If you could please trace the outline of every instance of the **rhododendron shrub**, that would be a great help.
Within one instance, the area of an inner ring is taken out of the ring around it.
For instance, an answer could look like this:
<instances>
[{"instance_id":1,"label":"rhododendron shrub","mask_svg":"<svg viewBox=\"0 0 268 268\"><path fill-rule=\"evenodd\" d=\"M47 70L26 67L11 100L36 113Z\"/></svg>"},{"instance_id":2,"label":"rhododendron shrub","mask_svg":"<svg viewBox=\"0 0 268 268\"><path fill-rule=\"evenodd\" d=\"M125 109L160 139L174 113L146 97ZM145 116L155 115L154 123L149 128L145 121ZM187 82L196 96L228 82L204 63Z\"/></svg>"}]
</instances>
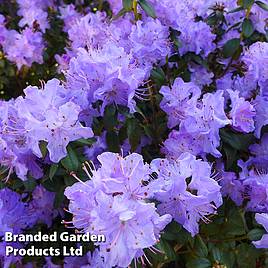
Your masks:
<instances>
[{"instance_id":1,"label":"rhododendron shrub","mask_svg":"<svg viewBox=\"0 0 268 268\"><path fill-rule=\"evenodd\" d=\"M267 267L268 228L268 1L240 1L108 0L21 0L13 1L1 0L0 5L0 244L0 267L170 267L203 268L215 267L242 268ZM41 233L46 234L66 232L73 234L105 235L105 242L44 242L4 241L6 231L16 235ZM28 249L34 246L40 248L83 247L83 256L6 256L5 249L11 246L18 249Z\"/></svg>"}]
</instances>

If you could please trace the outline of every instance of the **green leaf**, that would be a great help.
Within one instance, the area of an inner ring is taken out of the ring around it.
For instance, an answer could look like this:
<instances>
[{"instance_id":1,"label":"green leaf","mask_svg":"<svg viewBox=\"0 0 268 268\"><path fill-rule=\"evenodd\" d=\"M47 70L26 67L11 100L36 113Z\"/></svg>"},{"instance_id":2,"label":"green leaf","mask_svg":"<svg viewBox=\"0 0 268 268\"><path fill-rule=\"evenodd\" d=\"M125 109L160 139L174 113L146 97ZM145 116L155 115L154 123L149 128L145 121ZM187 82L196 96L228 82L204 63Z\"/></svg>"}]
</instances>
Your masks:
<instances>
[{"instance_id":1,"label":"green leaf","mask_svg":"<svg viewBox=\"0 0 268 268\"><path fill-rule=\"evenodd\" d=\"M256 260L258 257L260 253L254 246L250 244L243 243L236 247L237 257L238 267L249 268L256 267Z\"/></svg>"},{"instance_id":2,"label":"green leaf","mask_svg":"<svg viewBox=\"0 0 268 268\"><path fill-rule=\"evenodd\" d=\"M227 143L232 147L237 150L243 151L247 151L249 146L253 143L255 142L255 138L253 134L245 134L235 133L231 131L229 131L225 129L221 129L220 131L220 135L222 140Z\"/></svg>"},{"instance_id":3,"label":"green leaf","mask_svg":"<svg viewBox=\"0 0 268 268\"><path fill-rule=\"evenodd\" d=\"M263 229L255 228L256 229L252 229L247 235L249 239L249 240L253 241L260 240L263 234L265 233Z\"/></svg>"},{"instance_id":4,"label":"green leaf","mask_svg":"<svg viewBox=\"0 0 268 268\"><path fill-rule=\"evenodd\" d=\"M165 231L162 235L161 237L166 240L173 241L171 240L176 240L178 238L180 230L181 230L181 227L177 222L173 221L167 225L165 229Z\"/></svg>"},{"instance_id":5,"label":"green leaf","mask_svg":"<svg viewBox=\"0 0 268 268\"><path fill-rule=\"evenodd\" d=\"M65 158L61 160L61 165L62 163L63 167L69 171L75 171L77 170L79 166L79 162L76 154L74 150L69 146L67 148L68 154Z\"/></svg>"},{"instance_id":6,"label":"green leaf","mask_svg":"<svg viewBox=\"0 0 268 268\"><path fill-rule=\"evenodd\" d=\"M45 156L46 156L48 152L47 147L47 142L44 141L40 141L39 143L39 147L43 158L45 158Z\"/></svg>"},{"instance_id":7,"label":"green leaf","mask_svg":"<svg viewBox=\"0 0 268 268\"><path fill-rule=\"evenodd\" d=\"M30 179L25 180L27 181L23 181L24 186L26 191L31 192L34 190L37 184L35 179L30 178Z\"/></svg>"},{"instance_id":8,"label":"green leaf","mask_svg":"<svg viewBox=\"0 0 268 268\"><path fill-rule=\"evenodd\" d=\"M244 216L240 213L238 208L236 207L232 207L234 208L229 208L229 210L227 213L225 220L225 224L226 225L222 226L227 237L233 236L236 236L243 235L246 233L245 228L245 226L243 218Z\"/></svg>"},{"instance_id":9,"label":"green leaf","mask_svg":"<svg viewBox=\"0 0 268 268\"><path fill-rule=\"evenodd\" d=\"M254 32L254 28L251 20L246 18L245 18L242 24L242 31L244 35L246 38L250 37L253 33Z\"/></svg>"},{"instance_id":10,"label":"green leaf","mask_svg":"<svg viewBox=\"0 0 268 268\"><path fill-rule=\"evenodd\" d=\"M129 141L129 142L131 146L131 151L135 151L139 144L141 139L142 131L142 130L138 122L135 118L131 118L127 120L127 134Z\"/></svg>"},{"instance_id":11,"label":"green leaf","mask_svg":"<svg viewBox=\"0 0 268 268\"><path fill-rule=\"evenodd\" d=\"M52 180L54 176L58 169L58 164L54 164L52 165L51 166L49 172L49 176L50 180Z\"/></svg>"},{"instance_id":12,"label":"green leaf","mask_svg":"<svg viewBox=\"0 0 268 268\"><path fill-rule=\"evenodd\" d=\"M114 152L120 152L120 147L119 138L116 132L114 131L107 131L106 136L106 140L107 146L109 151Z\"/></svg>"},{"instance_id":13,"label":"green leaf","mask_svg":"<svg viewBox=\"0 0 268 268\"><path fill-rule=\"evenodd\" d=\"M159 85L163 85L164 84L166 80L165 78L165 74L161 67L157 67L159 68L154 68L151 72L151 76L153 81Z\"/></svg>"},{"instance_id":14,"label":"green leaf","mask_svg":"<svg viewBox=\"0 0 268 268\"><path fill-rule=\"evenodd\" d=\"M133 4L133 0L123 0L123 8L127 11L131 11L132 9Z\"/></svg>"},{"instance_id":15,"label":"green leaf","mask_svg":"<svg viewBox=\"0 0 268 268\"><path fill-rule=\"evenodd\" d=\"M248 9L249 8L254 4L254 0L242 0L242 5L244 9Z\"/></svg>"},{"instance_id":16,"label":"green leaf","mask_svg":"<svg viewBox=\"0 0 268 268\"><path fill-rule=\"evenodd\" d=\"M256 1L255 3L261 7L263 9L267 11L268 11L268 5L264 3L261 1Z\"/></svg>"},{"instance_id":17,"label":"green leaf","mask_svg":"<svg viewBox=\"0 0 268 268\"><path fill-rule=\"evenodd\" d=\"M240 44L240 39L236 38L235 38L233 39L232 39L226 42L223 47L223 53L224 57L229 58L227 57L232 57L239 48Z\"/></svg>"},{"instance_id":18,"label":"green leaf","mask_svg":"<svg viewBox=\"0 0 268 268\"><path fill-rule=\"evenodd\" d=\"M227 170L231 169L231 167L235 164L239 157L238 151L229 145L228 144L224 144L223 148L226 158L227 162L226 160L226 168Z\"/></svg>"},{"instance_id":19,"label":"green leaf","mask_svg":"<svg viewBox=\"0 0 268 268\"><path fill-rule=\"evenodd\" d=\"M160 246L161 251L163 251L166 255L168 257L169 261L174 261L176 258L176 254L173 248L166 240L162 239L160 241L159 247Z\"/></svg>"},{"instance_id":20,"label":"green leaf","mask_svg":"<svg viewBox=\"0 0 268 268\"><path fill-rule=\"evenodd\" d=\"M243 7L239 6L241 7L238 7L227 12L227 14L235 13L240 11L243 10Z\"/></svg>"},{"instance_id":21,"label":"green leaf","mask_svg":"<svg viewBox=\"0 0 268 268\"><path fill-rule=\"evenodd\" d=\"M198 259L194 259L187 262L186 267L189 268L210 268L212 267L211 263L208 259L204 258L200 258Z\"/></svg>"},{"instance_id":22,"label":"green leaf","mask_svg":"<svg viewBox=\"0 0 268 268\"><path fill-rule=\"evenodd\" d=\"M111 105L107 106L106 107L104 113L103 121L104 123L104 127L108 130L113 130L114 128L117 124L117 112L116 108L114 104Z\"/></svg>"},{"instance_id":23,"label":"green leaf","mask_svg":"<svg viewBox=\"0 0 268 268\"><path fill-rule=\"evenodd\" d=\"M198 235L195 240L194 249L196 254L200 257L207 257L208 253L208 249L206 245L202 239L200 235Z\"/></svg>"},{"instance_id":24,"label":"green leaf","mask_svg":"<svg viewBox=\"0 0 268 268\"><path fill-rule=\"evenodd\" d=\"M95 143L96 141L96 139L95 138L91 138L87 139L82 138L75 141L75 142L80 144L83 145L91 145Z\"/></svg>"},{"instance_id":25,"label":"green leaf","mask_svg":"<svg viewBox=\"0 0 268 268\"><path fill-rule=\"evenodd\" d=\"M59 208L61 205L64 199L64 188L61 188L60 191L56 192L56 194L54 200L54 208Z\"/></svg>"},{"instance_id":26,"label":"green leaf","mask_svg":"<svg viewBox=\"0 0 268 268\"><path fill-rule=\"evenodd\" d=\"M153 18L156 18L156 15L153 7L145 0L139 0L139 4L144 11L145 11L147 15Z\"/></svg>"},{"instance_id":27,"label":"green leaf","mask_svg":"<svg viewBox=\"0 0 268 268\"><path fill-rule=\"evenodd\" d=\"M214 247L211 249L211 253L213 257L214 261L218 262L220 263L222 258L222 254L220 249L218 247Z\"/></svg>"}]
</instances>

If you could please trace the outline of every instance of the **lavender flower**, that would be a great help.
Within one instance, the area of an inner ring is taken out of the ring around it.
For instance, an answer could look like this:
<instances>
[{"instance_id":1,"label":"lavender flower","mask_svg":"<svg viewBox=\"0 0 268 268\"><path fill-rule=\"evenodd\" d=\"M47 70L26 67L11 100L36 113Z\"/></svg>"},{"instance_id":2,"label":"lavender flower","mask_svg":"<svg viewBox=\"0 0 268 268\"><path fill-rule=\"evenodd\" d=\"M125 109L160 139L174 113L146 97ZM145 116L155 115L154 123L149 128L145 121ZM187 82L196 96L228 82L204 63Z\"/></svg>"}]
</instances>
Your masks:
<instances>
[{"instance_id":1,"label":"lavender flower","mask_svg":"<svg viewBox=\"0 0 268 268\"><path fill-rule=\"evenodd\" d=\"M262 213L263 214L257 213L256 213L255 217L256 221L260 224L265 228L266 232L268 232L268 214ZM254 244L256 248L268 248L268 235L266 234L264 234L261 239L262 240L256 241L254 241L253 244Z\"/></svg>"},{"instance_id":2,"label":"lavender flower","mask_svg":"<svg viewBox=\"0 0 268 268\"><path fill-rule=\"evenodd\" d=\"M155 197L160 203L157 208L161 214L171 214L175 220L179 223L194 236L198 233L198 223L200 219L208 223L209 221L207 217L208 215L216 213L216 209L222 204L222 199L220 191L220 187L217 183L211 176L211 169L208 163L198 160L193 155L186 153L181 155L178 159L173 160L159 159L154 159L151 164L153 169L158 175L160 180L164 181L163 189L155 194Z\"/></svg>"},{"instance_id":3,"label":"lavender flower","mask_svg":"<svg viewBox=\"0 0 268 268\"><path fill-rule=\"evenodd\" d=\"M144 253L142 249L152 247L157 241L160 235L160 231L169 223L171 219L170 215L159 216L153 203L146 203L147 198L153 195L157 188L155 184L150 187L150 169L148 165L144 164L141 156L137 154L132 154L124 158L117 154L111 153L103 153L98 158L101 164L99 169L90 171L84 168L91 180L84 182L79 182L66 189L65 194L70 201L69 210L74 216L72 223L77 228L81 229L85 232L93 232L97 234L105 234L107 241L99 245L100 249L100 254L104 259L104 263L109 267L116 266L125 267L129 265L134 258L143 258Z\"/></svg>"},{"instance_id":4,"label":"lavender flower","mask_svg":"<svg viewBox=\"0 0 268 268\"><path fill-rule=\"evenodd\" d=\"M185 83L181 78L177 78L170 89L168 86L162 86L160 92L164 97L159 106L169 115L168 120L168 128L172 128L177 125L182 121L197 104L197 99L201 96L201 92L198 86L191 82Z\"/></svg>"},{"instance_id":5,"label":"lavender flower","mask_svg":"<svg viewBox=\"0 0 268 268\"><path fill-rule=\"evenodd\" d=\"M230 112L230 115L232 119L232 125L235 130L247 133L254 131L255 127L254 126L254 118L256 114L254 107L247 100L246 102L244 98L239 98L239 92L237 91L228 90L228 92L230 96L232 104L231 103L232 109Z\"/></svg>"}]
</instances>

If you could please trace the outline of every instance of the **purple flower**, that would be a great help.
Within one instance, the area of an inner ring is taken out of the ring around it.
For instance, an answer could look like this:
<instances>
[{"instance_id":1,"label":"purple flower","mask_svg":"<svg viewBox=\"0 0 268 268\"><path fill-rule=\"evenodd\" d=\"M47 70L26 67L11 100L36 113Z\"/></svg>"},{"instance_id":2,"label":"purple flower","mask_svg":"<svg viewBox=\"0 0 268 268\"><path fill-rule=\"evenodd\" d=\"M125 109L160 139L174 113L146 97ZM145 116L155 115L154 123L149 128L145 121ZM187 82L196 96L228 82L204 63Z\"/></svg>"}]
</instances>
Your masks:
<instances>
[{"instance_id":1,"label":"purple flower","mask_svg":"<svg viewBox=\"0 0 268 268\"><path fill-rule=\"evenodd\" d=\"M81 109L78 105L68 100L66 90L57 79L53 79L46 84L42 90L39 90L35 87L29 87L25 89L25 99L19 99L21 113L26 120L27 136L34 138L33 152L39 157L41 157L41 153L39 147L39 142L44 141L48 143L47 146L51 161L58 162L68 154L66 148L69 142L82 138L89 138L93 136L91 128L82 126L78 119Z\"/></svg>"},{"instance_id":2,"label":"purple flower","mask_svg":"<svg viewBox=\"0 0 268 268\"><path fill-rule=\"evenodd\" d=\"M104 258L104 263L109 267L117 266L124 267L128 266L134 258L143 258L144 253L142 249L151 247L158 242L160 232L171 220L171 215L158 216L154 203L149 203L147 198L152 197L154 192L159 189L159 185L151 180L150 175L151 171L149 165L143 163L142 157L137 154L132 154L124 158L117 154L111 153L103 153L98 158L101 164L100 168L96 170L92 169L90 171L84 167L84 169L92 179L85 182L79 182L70 187L66 187L65 194L70 201L69 210L73 215L72 225L84 232L92 232L96 234L104 234L107 242L99 244L100 250L100 256Z\"/></svg>"},{"instance_id":3,"label":"purple flower","mask_svg":"<svg viewBox=\"0 0 268 268\"><path fill-rule=\"evenodd\" d=\"M257 82L260 87L261 91L261 95L262 94L266 96L268 95L267 90L268 82L268 78L267 74L268 70L268 43L264 42L257 42L253 44L246 50L245 50L244 54L241 59L245 64L246 64L247 68L246 76L250 76L251 77Z\"/></svg>"},{"instance_id":4,"label":"purple flower","mask_svg":"<svg viewBox=\"0 0 268 268\"><path fill-rule=\"evenodd\" d=\"M220 187L216 181L211 176L211 168L208 163L200 160L196 160L195 156L188 153L184 153L177 160L158 159L154 159L151 164L152 168L158 175L160 181L163 180L163 188L155 194L155 198L161 203L157 207L159 212L162 214L170 214L179 223L194 236L198 233L198 223L200 219L207 223L209 222L207 216L216 213L216 209L222 204L222 199L220 191Z\"/></svg>"},{"instance_id":5,"label":"purple flower","mask_svg":"<svg viewBox=\"0 0 268 268\"><path fill-rule=\"evenodd\" d=\"M266 232L268 232L268 214L262 213L263 214L257 213L256 213L255 217L256 221L260 224L265 228ZM266 234L264 234L261 239L262 240L251 242L254 244L256 248L268 248L268 235Z\"/></svg>"},{"instance_id":6,"label":"purple flower","mask_svg":"<svg viewBox=\"0 0 268 268\"><path fill-rule=\"evenodd\" d=\"M28 220L26 212L26 203L21 202L21 197L18 193L14 192L7 188L3 188L5 189L0 190L0 223L1 227L0 232L0 236L3 236L5 232L11 232L14 234L19 234L22 230L28 226Z\"/></svg>"},{"instance_id":7,"label":"purple flower","mask_svg":"<svg viewBox=\"0 0 268 268\"><path fill-rule=\"evenodd\" d=\"M180 122L180 128L178 132L175 131L171 133L168 140L164 144L164 148L163 150L167 155L172 157L177 156L184 152L189 152L198 155L205 156L206 153L210 153L216 157L220 157L221 155L217 148L220 144L219 129L230 123L224 111L224 100L222 91L218 91L214 94L208 93L203 96L203 99L190 109L188 115Z\"/></svg>"},{"instance_id":8,"label":"purple flower","mask_svg":"<svg viewBox=\"0 0 268 268\"><path fill-rule=\"evenodd\" d=\"M167 86L161 86L160 93L164 96L162 102L161 100L160 106L168 115L168 128L172 128L180 123L189 113L189 111L193 109L197 103L197 99L201 96L201 91L198 86L191 82L185 83L181 78L177 78L174 82L171 88Z\"/></svg>"},{"instance_id":9,"label":"purple flower","mask_svg":"<svg viewBox=\"0 0 268 268\"><path fill-rule=\"evenodd\" d=\"M254 131L255 128L254 123L254 118L256 114L254 107L247 100L246 102L244 98L239 97L239 92L237 91L227 90L230 96L231 100L231 106L232 108L230 112L230 115L232 119L232 126L235 130L247 133Z\"/></svg>"},{"instance_id":10,"label":"purple flower","mask_svg":"<svg viewBox=\"0 0 268 268\"><path fill-rule=\"evenodd\" d=\"M262 127L268 124L268 100L265 98L261 96L257 96L254 102L254 106L256 110L255 123L255 136L260 139Z\"/></svg>"},{"instance_id":11,"label":"purple flower","mask_svg":"<svg viewBox=\"0 0 268 268\"><path fill-rule=\"evenodd\" d=\"M137 21L136 25L133 25L131 31L129 38L131 42L131 49L135 58L139 61L143 61L145 65L154 63L157 61L165 60L165 57L170 54L170 41L168 40L169 36L169 32L168 27L162 25L159 20L150 18L148 18L145 22Z\"/></svg>"},{"instance_id":12,"label":"purple flower","mask_svg":"<svg viewBox=\"0 0 268 268\"><path fill-rule=\"evenodd\" d=\"M76 10L74 5L72 4L64 6L60 7L59 8L60 13L60 17L64 22L64 31L67 32L68 32L68 30L72 28L72 27L77 21L77 20L81 18L81 14L79 14Z\"/></svg>"},{"instance_id":13,"label":"purple flower","mask_svg":"<svg viewBox=\"0 0 268 268\"><path fill-rule=\"evenodd\" d=\"M25 181L27 177L28 170L31 175L37 179L41 178L43 174L42 170L37 162L37 157L32 154L32 149L34 146L34 141L29 137L27 137L27 131L25 125L25 121L19 115L17 103L13 100L7 102L0 102L0 117L1 121L0 126L0 159L1 163L6 169L7 174L6 179L7 181L13 171L16 171L18 177Z\"/></svg>"},{"instance_id":14,"label":"purple flower","mask_svg":"<svg viewBox=\"0 0 268 268\"><path fill-rule=\"evenodd\" d=\"M205 23L201 21L199 22L192 22L190 28L188 23L184 23L184 27L181 31L180 40L182 44L181 48L179 48L179 53L184 54L188 52L188 51L193 52L197 54L204 54L204 56L208 56L209 53L216 49L216 45L212 42L216 39L216 35L212 33L209 26Z\"/></svg>"},{"instance_id":15,"label":"purple flower","mask_svg":"<svg viewBox=\"0 0 268 268\"><path fill-rule=\"evenodd\" d=\"M21 69L22 66L25 65L29 67L35 62L42 64L43 62L43 55L44 45L41 32L33 32L30 28L26 28L21 34L13 30L8 32L5 40L2 45L3 49L6 54L8 59L12 62L16 63L18 69Z\"/></svg>"},{"instance_id":16,"label":"purple flower","mask_svg":"<svg viewBox=\"0 0 268 268\"><path fill-rule=\"evenodd\" d=\"M29 202L27 210L28 218L29 216L28 221L31 222L31 225L34 225L39 222L47 224L48 227L50 227L52 223L53 218L57 216L57 212L54 208L53 203L55 195L55 193L50 192L46 190L41 185L36 187L32 194L32 200Z\"/></svg>"}]
</instances>

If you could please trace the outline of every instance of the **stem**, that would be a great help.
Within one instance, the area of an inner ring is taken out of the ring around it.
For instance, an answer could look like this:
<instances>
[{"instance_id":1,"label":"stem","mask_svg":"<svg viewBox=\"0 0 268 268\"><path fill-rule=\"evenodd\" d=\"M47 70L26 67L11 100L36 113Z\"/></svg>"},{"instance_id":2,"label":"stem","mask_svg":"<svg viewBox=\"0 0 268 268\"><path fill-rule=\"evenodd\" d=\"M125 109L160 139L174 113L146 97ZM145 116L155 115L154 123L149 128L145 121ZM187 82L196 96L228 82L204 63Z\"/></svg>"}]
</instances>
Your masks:
<instances>
[{"instance_id":1,"label":"stem","mask_svg":"<svg viewBox=\"0 0 268 268\"><path fill-rule=\"evenodd\" d=\"M103 0L99 0L98 10L101 11L103 7Z\"/></svg>"},{"instance_id":2,"label":"stem","mask_svg":"<svg viewBox=\"0 0 268 268\"><path fill-rule=\"evenodd\" d=\"M138 20L139 17L137 9L138 1L137 0L133 0L133 11L135 16L135 20Z\"/></svg>"},{"instance_id":3,"label":"stem","mask_svg":"<svg viewBox=\"0 0 268 268\"><path fill-rule=\"evenodd\" d=\"M220 240L214 239L216 240L212 240L208 239L207 241L209 242L216 243L228 242L237 241L245 240L248 239L248 236L246 235L242 235L244 236L229 238Z\"/></svg>"}]
</instances>

